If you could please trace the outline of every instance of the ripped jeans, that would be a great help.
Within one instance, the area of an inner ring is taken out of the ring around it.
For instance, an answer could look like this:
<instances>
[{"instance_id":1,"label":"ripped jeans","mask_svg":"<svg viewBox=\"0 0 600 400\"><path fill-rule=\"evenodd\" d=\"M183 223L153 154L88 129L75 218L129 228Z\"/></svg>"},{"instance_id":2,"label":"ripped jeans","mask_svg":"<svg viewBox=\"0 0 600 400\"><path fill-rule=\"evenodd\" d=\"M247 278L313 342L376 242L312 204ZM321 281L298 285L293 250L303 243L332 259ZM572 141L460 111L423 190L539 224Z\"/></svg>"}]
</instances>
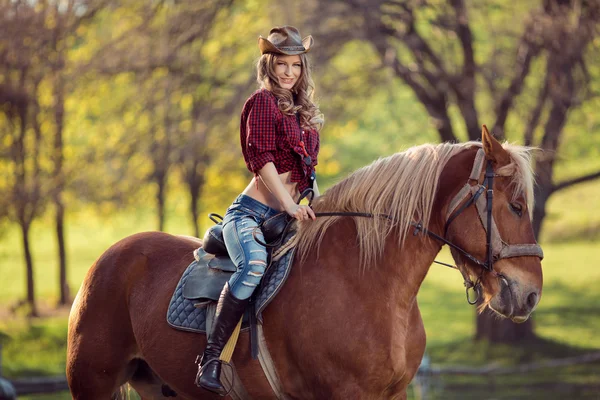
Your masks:
<instances>
[{"instance_id":1,"label":"ripped jeans","mask_svg":"<svg viewBox=\"0 0 600 400\"><path fill-rule=\"evenodd\" d=\"M278 213L278 211L246 195L240 194L227 210L223 222L223 238L230 257L238 269L231 277L229 281L231 293L238 299L242 300L250 297L260 282L267 265L267 249L254 240L253 233L254 229L262 222ZM264 239L261 229L256 229L256 237L264 243Z\"/></svg>"}]
</instances>

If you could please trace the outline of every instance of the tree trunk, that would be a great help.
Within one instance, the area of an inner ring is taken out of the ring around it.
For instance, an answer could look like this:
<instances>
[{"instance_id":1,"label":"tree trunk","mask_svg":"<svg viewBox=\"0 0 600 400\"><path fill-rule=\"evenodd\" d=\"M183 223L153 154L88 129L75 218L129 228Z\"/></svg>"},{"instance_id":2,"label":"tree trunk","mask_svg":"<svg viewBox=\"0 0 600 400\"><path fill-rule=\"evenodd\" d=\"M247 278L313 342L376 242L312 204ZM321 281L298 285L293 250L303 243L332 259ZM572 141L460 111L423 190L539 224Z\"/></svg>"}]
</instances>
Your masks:
<instances>
[{"instance_id":1,"label":"tree trunk","mask_svg":"<svg viewBox=\"0 0 600 400\"><path fill-rule=\"evenodd\" d=\"M55 221L57 242L59 255L59 281L60 295L58 305L65 305L70 304L71 300L70 290L67 278L67 270L66 251L64 229L64 207L62 203L62 200L59 195L55 201L56 211Z\"/></svg>"},{"instance_id":2,"label":"tree trunk","mask_svg":"<svg viewBox=\"0 0 600 400\"><path fill-rule=\"evenodd\" d=\"M543 221L546 215L546 204L552 192L553 187L551 179L551 174L552 166L547 162L543 161L539 161L536 165L537 183L534 189L534 194L535 202L533 212L533 218L532 225L536 239L539 240L539 236L541 232Z\"/></svg>"},{"instance_id":3,"label":"tree trunk","mask_svg":"<svg viewBox=\"0 0 600 400\"><path fill-rule=\"evenodd\" d=\"M54 185L53 201L55 206L55 228L59 257L59 289L60 295L58 305L65 305L69 304L71 300L67 277L67 266L64 229L64 219L65 209L62 197L64 186L63 168L64 154L63 134L64 120L64 93L65 89L64 79L60 71L55 71L55 82L54 93L55 97L54 114L56 126L53 149L54 169L53 171Z\"/></svg>"},{"instance_id":4,"label":"tree trunk","mask_svg":"<svg viewBox=\"0 0 600 400\"><path fill-rule=\"evenodd\" d=\"M164 231L165 213L165 189L166 183L163 175L157 181L158 189L156 197L157 205L158 231Z\"/></svg>"},{"instance_id":5,"label":"tree trunk","mask_svg":"<svg viewBox=\"0 0 600 400\"><path fill-rule=\"evenodd\" d=\"M195 164L195 168L190 172L188 182L188 186L190 193L190 197L191 201L190 208L191 216L193 224L195 236L200 238L199 221L199 215L198 206L204 185L204 178L203 174L204 173L200 174L196 171L200 168L196 162ZM201 170L204 171L204 168Z\"/></svg>"},{"instance_id":6,"label":"tree trunk","mask_svg":"<svg viewBox=\"0 0 600 400\"><path fill-rule=\"evenodd\" d=\"M198 208L199 195L198 191L194 190L190 188L191 201L190 208L192 221L194 232L195 237L201 238L200 237Z\"/></svg>"},{"instance_id":7,"label":"tree trunk","mask_svg":"<svg viewBox=\"0 0 600 400\"><path fill-rule=\"evenodd\" d=\"M20 223L21 227L23 248L26 264L26 272L27 298L27 302L30 307L30 316L37 317L38 313L35 296L34 271L33 261L30 249L29 240L29 225L25 223Z\"/></svg>"}]
</instances>

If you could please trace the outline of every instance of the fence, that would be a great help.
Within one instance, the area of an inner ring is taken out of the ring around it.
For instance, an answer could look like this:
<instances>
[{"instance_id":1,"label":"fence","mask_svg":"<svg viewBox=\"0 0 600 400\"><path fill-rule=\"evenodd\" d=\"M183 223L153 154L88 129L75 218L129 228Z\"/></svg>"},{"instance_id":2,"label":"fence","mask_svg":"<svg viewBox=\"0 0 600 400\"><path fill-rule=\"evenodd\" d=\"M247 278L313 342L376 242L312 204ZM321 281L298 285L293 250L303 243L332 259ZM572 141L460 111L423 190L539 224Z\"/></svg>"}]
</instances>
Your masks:
<instances>
[{"instance_id":1,"label":"fence","mask_svg":"<svg viewBox=\"0 0 600 400\"><path fill-rule=\"evenodd\" d=\"M536 362L510 367L504 367L491 365L480 367L471 367L457 366L439 367L431 364L428 355L425 356L413 383L417 397L423 400L427 398L429 386L433 377L445 375L457 375L480 376L492 378L502 375L523 374L541 369L563 367L591 363L600 361L600 351L577 356ZM0 400L12 400L17 395L51 393L69 390L64 376L54 377L27 378L8 381L1 378L2 366L2 346L0 342Z\"/></svg>"},{"instance_id":2,"label":"fence","mask_svg":"<svg viewBox=\"0 0 600 400\"><path fill-rule=\"evenodd\" d=\"M11 400L16 398L16 391L13 385L8 381L2 378L2 343L0 340L0 400Z\"/></svg>"},{"instance_id":3,"label":"fence","mask_svg":"<svg viewBox=\"0 0 600 400\"><path fill-rule=\"evenodd\" d=\"M413 382L413 386L416 398L422 400L428 399L430 390L435 385L435 381L442 376L451 376L480 377L487 378L491 383L487 388L493 391L495 384L496 378L503 375L514 375L530 373L542 369L546 369L573 366L592 363L600 361L600 352L594 352L578 356L568 357L557 359L553 359L507 367L492 365L477 367L453 366L441 367L430 364L429 356L425 355ZM470 390L467 386L465 390Z\"/></svg>"}]
</instances>

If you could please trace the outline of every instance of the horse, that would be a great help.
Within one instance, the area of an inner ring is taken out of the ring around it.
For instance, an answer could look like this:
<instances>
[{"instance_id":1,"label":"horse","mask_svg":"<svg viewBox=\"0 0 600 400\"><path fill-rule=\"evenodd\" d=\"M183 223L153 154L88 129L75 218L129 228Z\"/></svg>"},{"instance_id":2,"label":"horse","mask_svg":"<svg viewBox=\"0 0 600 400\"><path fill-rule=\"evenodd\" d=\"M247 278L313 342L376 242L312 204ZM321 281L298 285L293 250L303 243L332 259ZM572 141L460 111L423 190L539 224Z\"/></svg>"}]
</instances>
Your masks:
<instances>
[{"instance_id":1,"label":"horse","mask_svg":"<svg viewBox=\"0 0 600 400\"><path fill-rule=\"evenodd\" d=\"M498 141L483 128L481 142L425 144L376 160L332 186L311 204L319 218L298 223L296 257L284 288L263 312L263 332L283 389L282 399L407 399L407 387L416 374L425 350L425 331L416 298L420 286L442 246L449 245L457 265L480 305L516 322L526 321L542 296L541 248L536 244L531 222L534 180L531 165L532 149ZM204 335L172 329L165 321L168 302L181 275L193 259L192 253L201 243L197 239L158 232L143 232L124 238L105 251L90 268L77 295L69 317L66 376L73 400L120 399L121 388L128 383L142 398L215 399L220 397L193 385L197 369L194 361L207 343ZM238 374L251 399L276 398L258 362L251 357L248 332L242 332L232 358Z\"/></svg>"}]
</instances>

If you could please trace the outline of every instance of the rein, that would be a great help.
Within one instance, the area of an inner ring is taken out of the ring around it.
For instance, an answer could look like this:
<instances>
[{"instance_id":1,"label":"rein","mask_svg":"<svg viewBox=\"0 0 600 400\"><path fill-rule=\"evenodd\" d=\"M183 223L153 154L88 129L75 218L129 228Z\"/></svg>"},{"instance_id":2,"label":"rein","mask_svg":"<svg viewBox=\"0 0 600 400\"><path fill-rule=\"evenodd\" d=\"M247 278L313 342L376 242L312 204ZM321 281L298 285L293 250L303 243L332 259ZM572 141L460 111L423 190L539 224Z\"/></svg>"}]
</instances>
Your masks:
<instances>
[{"instance_id":1,"label":"rein","mask_svg":"<svg viewBox=\"0 0 600 400\"><path fill-rule=\"evenodd\" d=\"M434 260L435 263L459 270L463 276L466 289L466 296L469 304L474 305L480 300L482 291L481 283L484 272L488 271L500 279L506 282L506 277L494 270L493 262L505 258L525 256L536 256L543 260L543 253L541 247L537 244L521 244L511 245L507 244L501 239L492 215L493 205L493 189L494 177L499 176L493 172L492 160L486 160L484 179L482 184L478 183L484 166L485 156L483 149L479 149L475 158L469 180L450 203L448 214L444 230L444 237L426 229L420 222L412 222L414 236L421 232L447 245L473 263L481 267L481 271L474 283L471 279L469 273L457 266ZM471 205L475 205L482 224L486 233L486 260L482 261L446 238L449 226L457 217ZM317 212L314 216L341 216L379 218L385 218L393 222L393 217L386 214L378 214L358 212ZM312 194L310 201L315 193L309 193L310 189L303 193L299 201L308 195ZM474 299L469 293L470 288L476 293ZM469 181L475 181L478 185L471 185ZM485 200L481 194L486 193ZM465 198L469 199L464 203Z\"/></svg>"},{"instance_id":2,"label":"rein","mask_svg":"<svg viewBox=\"0 0 600 400\"><path fill-rule=\"evenodd\" d=\"M443 237L425 228L421 222L412 222L414 237L420 232L433 238L447 245L473 263L481 268L480 273L474 283L469 273L461 267L433 260L438 264L459 270L463 276L468 304L474 305L480 300L482 292L482 278L485 271L490 272L497 278L507 282L506 277L494 270L493 263L504 258L527 256L536 256L543 260L543 253L541 247L537 244L508 244L502 240L492 215L493 205L493 189L494 177L501 176L494 173L491 159L486 161L483 183L479 185L479 180L484 167L485 153L480 147L476 155L468 181L449 203ZM481 222L486 233L486 260L482 261L446 238L450 224L471 205L475 205ZM258 225L254 230L253 237L258 243L268 248L273 248L279 246L294 221L283 212L272 218L280 218L281 214L285 218L283 231L273 243L264 243L257 236ZM362 212L315 212L316 217L340 216L349 217L384 218L393 221L391 215ZM302 199L307 198L310 206L314 197L313 189L306 189L297 200L298 205ZM475 294L474 298L468 293L472 289ZM472 186L471 181L477 182ZM482 196L485 191L486 197Z\"/></svg>"},{"instance_id":3,"label":"rein","mask_svg":"<svg viewBox=\"0 0 600 400\"><path fill-rule=\"evenodd\" d=\"M474 263L487 269L487 264L479 260L463 249L439 235L424 228L421 223L417 223L413 222L412 224L415 228L413 235L416 236L420 231L440 241L458 251ZM366 217L371 218L385 218L391 221L394 221L392 217L386 214L377 214L357 212L315 212L315 216L319 217L328 216ZM459 269L457 266L437 261L433 262L455 269Z\"/></svg>"},{"instance_id":4,"label":"rein","mask_svg":"<svg viewBox=\"0 0 600 400\"><path fill-rule=\"evenodd\" d=\"M442 242L460 253L474 263L482 267L482 272L487 269L487 263L481 261L460 247L441 236L423 227L421 223L417 223L413 222L411 226L415 227L413 234L415 237L419 232L419 231L432 237L437 240ZM481 281L482 273L478 278L475 283L458 267L454 265L434 260L435 263L460 271L465 281L467 302L472 305L476 304L481 295ZM315 212L315 217L334 216L359 217L376 218L385 218L392 221L392 217L386 214L377 214L357 212ZM468 290L472 288L477 295L473 301ZM494 271L490 270L498 275L501 275Z\"/></svg>"}]
</instances>

